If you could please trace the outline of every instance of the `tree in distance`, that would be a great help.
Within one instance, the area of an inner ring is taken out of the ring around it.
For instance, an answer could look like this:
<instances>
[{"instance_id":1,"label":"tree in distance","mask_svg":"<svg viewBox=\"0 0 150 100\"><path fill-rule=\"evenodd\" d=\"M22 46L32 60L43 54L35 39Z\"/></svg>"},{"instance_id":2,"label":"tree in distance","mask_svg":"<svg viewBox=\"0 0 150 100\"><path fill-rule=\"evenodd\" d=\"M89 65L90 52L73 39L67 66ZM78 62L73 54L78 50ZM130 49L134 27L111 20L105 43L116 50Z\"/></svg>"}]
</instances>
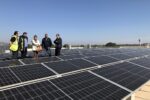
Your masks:
<instances>
[{"instance_id":1,"label":"tree in distance","mask_svg":"<svg viewBox=\"0 0 150 100\"><path fill-rule=\"evenodd\" d=\"M118 47L118 45L117 44L112 42L109 42L105 44L105 47Z\"/></svg>"}]
</instances>

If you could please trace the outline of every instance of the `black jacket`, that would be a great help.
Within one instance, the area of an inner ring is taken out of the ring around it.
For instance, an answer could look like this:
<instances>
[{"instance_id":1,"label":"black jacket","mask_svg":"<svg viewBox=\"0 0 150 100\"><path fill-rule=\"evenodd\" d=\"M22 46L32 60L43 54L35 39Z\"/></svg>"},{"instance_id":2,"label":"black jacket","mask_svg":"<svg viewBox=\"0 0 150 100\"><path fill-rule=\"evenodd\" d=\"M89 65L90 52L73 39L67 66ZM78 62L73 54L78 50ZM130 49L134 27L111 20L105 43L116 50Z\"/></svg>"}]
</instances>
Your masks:
<instances>
[{"instance_id":1,"label":"black jacket","mask_svg":"<svg viewBox=\"0 0 150 100\"><path fill-rule=\"evenodd\" d=\"M47 38L43 38L42 41L42 47L46 49L47 51L48 47L51 47L52 46L52 42L50 38L45 39Z\"/></svg>"},{"instance_id":2,"label":"black jacket","mask_svg":"<svg viewBox=\"0 0 150 100\"><path fill-rule=\"evenodd\" d=\"M22 35L19 37L19 43L18 41L19 46L19 50L21 50L21 51L25 49L25 38L28 42L28 37L26 37Z\"/></svg>"},{"instance_id":3,"label":"black jacket","mask_svg":"<svg viewBox=\"0 0 150 100\"><path fill-rule=\"evenodd\" d=\"M56 38L54 42L55 44L55 48L62 48L62 39L60 38Z\"/></svg>"},{"instance_id":4,"label":"black jacket","mask_svg":"<svg viewBox=\"0 0 150 100\"><path fill-rule=\"evenodd\" d=\"M10 42L12 42L12 43L16 41L16 38L15 37L11 37Z\"/></svg>"}]
</instances>

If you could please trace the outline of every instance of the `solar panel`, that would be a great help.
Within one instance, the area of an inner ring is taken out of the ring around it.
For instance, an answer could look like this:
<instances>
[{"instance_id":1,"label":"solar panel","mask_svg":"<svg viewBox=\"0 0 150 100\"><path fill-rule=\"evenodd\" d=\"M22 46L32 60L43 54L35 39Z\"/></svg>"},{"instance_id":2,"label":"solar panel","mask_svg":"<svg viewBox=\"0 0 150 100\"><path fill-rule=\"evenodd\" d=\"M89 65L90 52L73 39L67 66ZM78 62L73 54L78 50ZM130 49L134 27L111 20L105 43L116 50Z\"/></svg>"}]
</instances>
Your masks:
<instances>
[{"instance_id":1,"label":"solar panel","mask_svg":"<svg viewBox=\"0 0 150 100\"><path fill-rule=\"evenodd\" d=\"M69 56L76 55L80 55L80 53L78 52L73 52L72 51L65 53L61 54L61 56Z\"/></svg>"},{"instance_id":2,"label":"solar panel","mask_svg":"<svg viewBox=\"0 0 150 100\"><path fill-rule=\"evenodd\" d=\"M128 95L131 90L134 90L140 87L145 82L150 79L150 73L149 64L150 58L142 58L135 60L131 62L126 62L119 64L117 64L116 59L124 60L135 57L140 57L144 55L149 55L150 49L121 49L105 48L103 49L87 49L75 50L62 50L62 55L58 57L39 57L38 61L31 58L20 59L22 61L14 60L0 61L0 100L21 100L25 99L34 100L54 100L52 99L61 100L120 100L124 97ZM106 67L99 68L99 69L88 72L84 70L86 72L81 72L77 74L75 71L96 66L99 65L108 64L112 63L115 65L110 65ZM54 79L49 81L45 81L46 77L52 76L57 74L57 72L61 74L64 73L71 73L59 78L53 77ZM40 56L46 56L43 51ZM28 65L21 65L21 61ZM34 81L35 79L39 79L38 81ZM122 52L124 54L118 54ZM43 63L41 64L35 64L37 63ZM13 84L13 87L9 86ZM110 56L103 56L108 55ZM20 65L22 66L15 66ZM60 59L65 59L63 60Z\"/></svg>"},{"instance_id":3,"label":"solar panel","mask_svg":"<svg viewBox=\"0 0 150 100\"><path fill-rule=\"evenodd\" d=\"M15 75L11 72L9 68L4 68L0 69L0 87L13 84L20 82Z\"/></svg>"},{"instance_id":4,"label":"solar panel","mask_svg":"<svg viewBox=\"0 0 150 100\"><path fill-rule=\"evenodd\" d=\"M125 62L127 63L118 64L120 65L118 67L127 71L131 71L130 72L138 75L145 78L146 79L150 79L150 70L143 67L142 67L129 63Z\"/></svg>"},{"instance_id":5,"label":"solar panel","mask_svg":"<svg viewBox=\"0 0 150 100\"><path fill-rule=\"evenodd\" d=\"M39 63L46 62L59 61L60 59L56 57L40 57L42 58L37 59L39 60L31 58L21 60L26 64L30 64Z\"/></svg>"},{"instance_id":6,"label":"solar panel","mask_svg":"<svg viewBox=\"0 0 150 100\"><path fill-rule=\"evenodd\" d=\"M97 74L102 76L115 82L132 90L135 90L136 89L146 82L148 79L145 78L139 75L134 72L133 74L131 69L131 72L130 70L126 70L122 67L128 66L130 66L130 64L127 65L126 63L125 66L124 66L121 64L116 64L118 65L114 65L107 67L106 67L99 69L94 70L93 72L97 73Z\"/></svg>"},{"instance_id":7,"label":"solar panel","mask_svg":"<svg viewBox=\"0 0 150 100\"><path fill-rule=\"evenodd\" d=\"M87 72L83 72L85 73L81 73L74 75L72 75L56 79L50 81L53 83L66 93L75 100L113 100L119 100L128 94L130 93L125 90L121 89L121 88L114 85L94 75Z\"/></svg>"},{"instance_id":8,"label":"solar panel","mask_svg":"<svg viewBox=\"0 0 150 100\"><path fill-rule=\"evenodd\" d=\"M93 67L97 65L94 64L89 62L82 59L73 59L75 60L71 60L67 61L78 67L79 69Z\"/></svg>"},{"instance_id":9,"label":"solar panel","mask_svg":"<svg viewBox=\"0 0 150 100\"><path fill-rule=\"evenodd\" d=\"M138 52L132 52L128 53L124 53L132 57L136 57L143 56L143 54L141 54Z\"/></svg>"},{"instance_id":10,"label":"solar panel","mask_svg":"<svg viewBox=\"0 0 150 100\"><path fill-rule=\"evenodd\" d=\"M22 81L27 81L40 78L46 77L54 75L54 73L45 67L40 64L36 64L32 65L29 65L16 67L12 67L11 69L21 80Z\"/></svg>"},{"instance_id":11,"label":"solar panel","mask_svg":"<svg viewBox=\"0 0 150 100\"><path fill-rule=\"evenodd\" d=\"M109 55L112 57L123 60L133 58L131 56L123 54L112 54L114 55Z\"/></svg>"},{"instance_id":12,"label":"solar panel","mask_svg":"<svg viewBox=\"0 0 150 100\"><path fill-rule=\"evenodd\" d=\"M135 52L136 54L134 55L141 56L149 54L150 51L147 52L145 49L144 51L142 50L140 51Z\"/></svg>"},{"instance_id":13,"label":"solar panel","mask_svg":"<svg viewBox=\"0 0 150 100\"><path fill-rule=\"evenodd\" d=\"M150 68L150 57L146 58L143 58L131 61L131 62L144 66L148 68Z\"/></svg>"},{"instance_id":14,"label":"solar panel","mask_svg":"<svg viewBox=\"0 0 150 100\"><path fill-rule=\"evenodd\" d=\"M25 86L12 89L3 91L0 92L0 100L72 100L68 97L62 92L54 86L49 82L47 81L45 81L43 82L38 83Z\"/></svg>"},{"instance_id":15,"label":"solar panel","mask_svg":"<svg viewBox=\"0 0 150 100\"><path fill-rule=\"evenodd\" d=\"M79 55L79 51L77 50L63 50L61 51L63 55Z\"/></svg>"},{"instance_id":16,"label":"solar panel","mask_svg":"<svg viewBox=\"0 0 150 100\"><path fill-rule=\"evenodd\" d=\"M87 57L90 57L99 55L103 55L103 53L98 53L100 54L94 53L84 53L83 55Z\"/></svg>"},{"instance_id":17,"label":"solar panel","mask_svg":"<svg viewBox=\"0 0 150 100\"><path fill-rule=\"evenodd\" d=\"M105 56L101 56L97 57L91 57L86 59L89 60L100 65L114 62L118 61L118 60Z\"/></svg>"},{"instance_id":18,"label":"solar panel","mask_svg":"<svg viewBox=\"0 0 150 100\"><path fill-rule=\"evenodd\" d=\"M40 52L38 56L41 57L49 57L48 53L44 50L41 52ZM33 52L28 52L27 56L31 58L33 58L33 54L34 56ZM51 50L51 54L54 55L54 50Z\"/></svg>"},{"instance_id":19,"label":"solar panel","mask_svg":"<svg viewBox=\"0 0 150 100\"><path fill-rule=\"evenodd\" d=\"M72 64L67 61L61 61L59 62L45 63L47 66L53 69L57 72L60 73L64 73L77 70L80 68L78 68Z\"/></svg>"},{"instance_id":20,"label":"solar panel","mask_svg":"<svg viewBox=\"0 0 150 100\"><path fill-rule=\"evenodd\" d=\"M82 55L68 55L66 56L60 56L60 58L66 60L70 59L81 58L86 57Z\"/></svg>"},{"instance_id":21,"label":"solar panel","mask_svg":"<svg viewBox=\"0 0 150 100\"><path fill-rule=\"evenodd\" d=\"M0 67L5 67L12 66L21 65L21 63L17 60L10 60L6 61L0 61Z\"/></svg>"},{"instance_id":22,"label":"solar panel","mask_svg":"<svg viewBox=\"0 0 150 100\"><path fill-rule=\"evenodd\" d=\"M7 60L5 59L10 59L11 57L11 55L9 54L0 54L0 61Z\"/></svg>"}]
</instances>

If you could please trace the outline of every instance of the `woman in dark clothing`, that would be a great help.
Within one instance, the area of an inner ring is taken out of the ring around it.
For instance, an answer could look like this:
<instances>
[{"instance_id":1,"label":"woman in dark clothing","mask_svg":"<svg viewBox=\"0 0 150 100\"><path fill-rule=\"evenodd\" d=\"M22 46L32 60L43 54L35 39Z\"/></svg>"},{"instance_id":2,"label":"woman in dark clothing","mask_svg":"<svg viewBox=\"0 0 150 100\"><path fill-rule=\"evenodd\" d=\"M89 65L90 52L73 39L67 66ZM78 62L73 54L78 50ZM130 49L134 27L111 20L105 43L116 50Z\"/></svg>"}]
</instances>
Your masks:
<instances>
[{"instance_id":1,"label":"woman in dark clothing","mask_svg":"<svg viewBox=\"0 0 150 100\"><path fill-rule=\"evenodd\" d=\"M54 42L55 44L55 56L59 56L60 54L60 53L62 46L62 40L59 34L56 34L56 38Z\"/></svg>"}]
</instances>

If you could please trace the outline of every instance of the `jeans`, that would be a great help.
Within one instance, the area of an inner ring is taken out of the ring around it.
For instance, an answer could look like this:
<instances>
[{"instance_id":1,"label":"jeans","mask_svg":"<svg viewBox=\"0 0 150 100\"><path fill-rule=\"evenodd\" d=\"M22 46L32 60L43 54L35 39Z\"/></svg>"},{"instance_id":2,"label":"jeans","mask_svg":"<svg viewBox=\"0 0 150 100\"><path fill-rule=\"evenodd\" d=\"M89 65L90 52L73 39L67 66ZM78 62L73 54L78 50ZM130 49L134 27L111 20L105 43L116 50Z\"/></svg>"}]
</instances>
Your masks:
<instances>
[{"instance_id":1,"label":"jeans","mask_svg":"<svg viewBox=\"0 0 150 100\"><path fill-rule=\"evenodd\" d=\"M50 57L51 55L51 50L49 46L46 50L45 48L46 52L46 55L47 53Z\"/></svg>"}]
</instances>

